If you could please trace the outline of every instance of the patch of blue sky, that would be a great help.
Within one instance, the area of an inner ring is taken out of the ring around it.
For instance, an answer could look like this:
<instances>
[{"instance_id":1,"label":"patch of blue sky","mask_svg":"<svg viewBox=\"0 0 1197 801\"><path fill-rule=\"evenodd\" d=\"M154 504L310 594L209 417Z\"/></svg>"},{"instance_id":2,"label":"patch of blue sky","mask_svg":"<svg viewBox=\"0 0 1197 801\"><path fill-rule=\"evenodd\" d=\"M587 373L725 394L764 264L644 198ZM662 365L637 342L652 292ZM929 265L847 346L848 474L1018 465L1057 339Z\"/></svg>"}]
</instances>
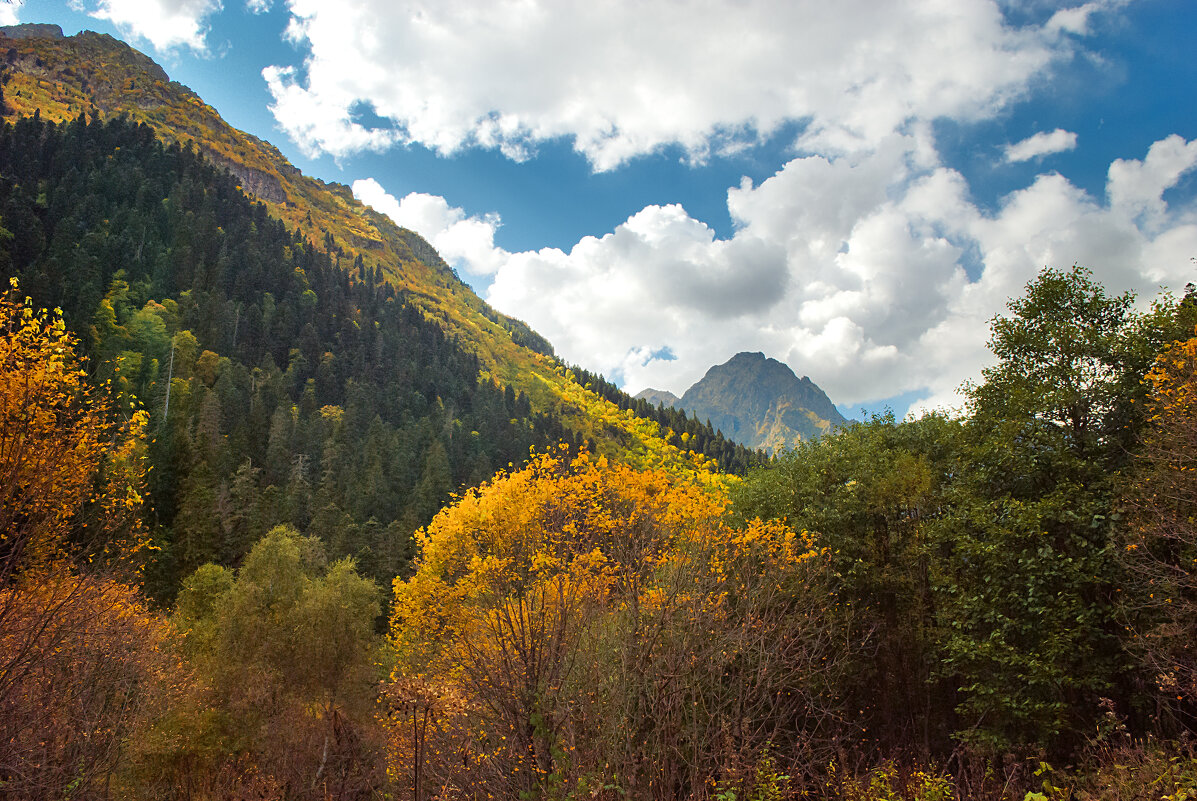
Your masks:
<instances>
[{"instance_id":1,"label":"patch of blue sky","mask_svg":"<svg viewBox=\"0 0 1197 801\"><path fill-rule=\"evenodd\" d=\"M644 360L644 365L653 360L676 361L677 357L673 350L670 346L666 345L658 349L652 350Z\"/></svg>"},{"instance_id":2,"label":"patch of blue sky","mask_svg":"<svg viewBox=\"0 0 1197 801\"><path fill-rule=\"evenodd\" d=\"M1187 0L1149 0L1128 5L1119 16L1095 18L1095 35L1085 42L1087 50L1058 65L1033 84L1028 95L992 118L974 122L940 119L934 126L937 147L945 164L963 173L977 206L988 212L996 211L1003 197L1029 185L1039 173L1057 172L1099 201L1103 201L1109 164L1119 158L1143 159L1152 143L1175 133L1189 140L1197 136L1197 117L1191 104L1176 101L1189 96L1197 82L1197 59L1192 58L1192 38L1160 35L1177 27L1197 33L1197 4ZM1005 161L1004 146L1056 128L1077 133L1077 148L1015 163ZM1193 182L1188 180L1169 191L1172 198L1192 197Z\"/></svg>"},{"instance_id":3,"label":"patch of blue sky","mask_svg":"<svg viewBox=\"0 0 1197 801\"><path fill-rule=\"evenodd\" d=\"M921 388L879 400L857 404L835 404L842 415L852 421L863 421L892 412L896 419L903 419L908 413L912 405L926 397L927 393L926 388Z\"/></svg>"},{"instance_id":4,"label":"patch of blue sky","mask_svg":"<svg viewBox=\"0 0 1197 801\"><path fill-rule=\"evenodd\" d=\"M358 100L349 107L349 116L351 122L368 130L392 130L395 126L391 120L378 114L373 104L367 101Z\"/></svg>"},{"instance_id":5,"label":"patch of blue sky","mask_svg":"<svg viewBox=\"0 0 1197 801\"><path fill-rule=\"evenodd\" d=\"M572 139L563 137L539 143L529 159L517 163L496 150L469 148L446 158L421 145L400 146L383 153L362 153L345 162L343 182L372 176L398 199L412 191L440 195L469 214L478 216L497 211L504 222L494 237L497 245L514 252L553 247L567 251L585 236L602 236L648 205L681 204L692 217L707 224L720 239L734 235L734 225L727 206L727 191L747 177L757 184L773 175L793 155L792 144L801 126L797 123L784 125L760 142L748 144L729 155L712 154L703 165L693 165L681 146L670 146L632 160L617 170L595 173L586 158L575 151Z\"/></svg>"}]
</instances>

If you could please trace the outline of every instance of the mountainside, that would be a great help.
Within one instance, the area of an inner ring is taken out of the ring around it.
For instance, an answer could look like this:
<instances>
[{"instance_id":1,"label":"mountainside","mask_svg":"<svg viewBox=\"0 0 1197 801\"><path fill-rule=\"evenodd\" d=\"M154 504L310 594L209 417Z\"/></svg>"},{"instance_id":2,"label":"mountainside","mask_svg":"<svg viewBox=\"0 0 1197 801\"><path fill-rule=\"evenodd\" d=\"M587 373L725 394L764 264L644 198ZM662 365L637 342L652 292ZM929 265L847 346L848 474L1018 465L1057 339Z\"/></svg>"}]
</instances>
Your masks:
<instances>
[{"instance_id":1,"label":"mountainside","mask_svg":"<svg viewBox=\"0 0 1197 801\"><path fill-rule=\"evenodd\" d=\"M659 465L687 472L707 460L694 454L672 433L583 388L555 358L548 343L523 323L494 311L471 290L421 237L357 202L348 186L326 183L303 175L270 144L233 128L188 88L171 80L154 61L111 36L87 32L64 38L55 26L23 26L0 30L0 81L7 118L39 116L42 121L69 122L84 114L95 120L121 116L150 125L162 141L194 148L210 162L230 171L244 191L264 206L267 213L310 244L373 275L402 294L404 300L438 326L465 352L477 358L483 377L526 395L533 412L547 415L606 455L641 466Z\"/></svg>"},{"instance_id":2,"label":"mountainside","mask_svg":"<svg viewBox=\"0 0 1197 801\"><path fill-rule=\"evenodd\" d=\"M593 374L579 367L572 367L571 372L579 383L629 414L656 422L662 429L672 432L683 447L716 462L722 470L742 475L751 468L765 466L770 460L763 451L726 437L705 420L689 414L678 405L651 402L643 397L631 397L601 376Z\"/></svg>"},{"instance_id":3,"label":"mountainside","mask_svg":"<svg viewBox=\"0 0 1197 801\"><path fill-rule=\"evenodd\" d=\"M181 579L206 561L237 566L263 533L282 523L323 541L332 557L352 556L362 572L386 585L407 570L416 551L412 535L458 492L490 480L498 469L525 464L531 451L583 447L636 467L659 467L720 483L713 469L742 472L763 459L695 421L639 403L599 377L558 363L549 344L522 323L497 313L474 294L419 236L358 205L347 188L304 177L268 144L235 130L149 59L111 37L88 33L63 38L54 26L21 26L16 38L0 34L0 280L14 279L35 307L58 308L85 356L91 379L123 409L142 408L148 416L149 514L157 554L146 586L161 600L173 596Z\"/></svg>"},{"instance_id":4,"label":"mountainside","mask_svg":"<svg viewBox=\"0 0 1197 801\"><path fill-rule=\"evenodd\" d=\"M413 553L411 532L428 522L456 489L488 480L498 467L525 460L530 450L581 442L555 418L533 411L525 394L480 378L480 361L360 261L309 244L244 196L231 176L194 152L159 142L149 127L120 118L59 124L24 118L0 125L0 270L39 306L58 307L88 358L88 371L121 410L140 407L148 414L151 516L160 550L153 575L156 594L168 597L179 579L207 561L236 565L265 530L284 522L321 539L335 556L352 556L366 574L383 582L404 571Z\"/></svg>"},{"instance_id":5,"label":"mountainside","mask_svg":"<svg viewBox=\"0 0 1197 801\"><path fill-rule=\"evenodd\" d=\"M803 440L815 438L847 422L820 388L807 377L797 378L788 366L763 354L745 352L736 355L726 363L712 367L703 378L688 389L674 405L701 420L710 420L712 426L728 437L747 446L774 453Z\"/></svg>"}]
</instances>

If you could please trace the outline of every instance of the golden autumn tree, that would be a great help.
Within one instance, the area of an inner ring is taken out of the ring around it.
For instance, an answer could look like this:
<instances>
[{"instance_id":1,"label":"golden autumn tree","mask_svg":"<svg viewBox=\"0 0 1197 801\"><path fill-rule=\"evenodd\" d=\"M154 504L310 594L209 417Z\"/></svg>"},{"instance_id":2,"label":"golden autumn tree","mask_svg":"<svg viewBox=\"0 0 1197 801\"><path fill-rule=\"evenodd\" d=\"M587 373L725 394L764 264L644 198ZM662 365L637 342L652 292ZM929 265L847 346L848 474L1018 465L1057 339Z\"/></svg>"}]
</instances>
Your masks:
<instances>
[{"instance_id":1,"label":"golden autumn tree","mask_svg":"<svg viewBox=\"0 0 1197 801\"><path fill-rule=\"evenodd\" d=\"M661 797L708 793L727 773L725 756L751 763L781 726L801 716L807 699L795 674L825 668L819 636L810 636L817 604L806 569L816 555L812 542L777 523L754 522L735 530L725 524L726 495L711 481L684 480L662 470L639 470L584 453L573 458L563 449L536 456L525 470L500 476L442 511L420 535L424 556L413 578L396 582L391 631L398 662L390 689L393 777L419 800L439 794L477 798L579 792ZM745 732L742 718L759 716Z\"/></svg>"},{"instance_id":2,"label":"golden autumn tree","mask_svg":"<svg viewBox=\"0 0 1197 801\"><path fill-rule=\"evenodd\" d=\"M1147 379L1150 386L1149 425L1128 498L1130 525L1122 551L1127 565L1139 579L1134 601L1141 623L1137 641L1153 679L1166 697L1181 702L1184 709L1197 702L1197 336L1183 342L1176 342L1159 356Z\"/></svg>"},{"instance_id":3,"label":"golden autumn tree","mask_svg":"<svg viewBox=\"0 0 1197 801\"><path fill-rule=\"evenodd\" d=\"M24 797L61 796L70 782L77 788L101 779L111 765L137 698L133 679L144 669L139 660L155 648L159 632L128 582L136 579L134 562L145 543L140 521L146 415L139 410L117 415L100 392L90 387L60 314L34 310L28 301L18 302L15 285L0 297L0 755L0 783Z\"/></svg>"},{"instance_id":4,"label":"golden autumn tree","mask_svg":"<svg viewBox=\"0 0 1197 801\"><path fill-rule=\"evenodd\" d=\"M75 339L67 332L60 314L34 310L29 302L17 302L15 279L12 290L0 296L0 580L7 582L20 571L42 569L69 554L81 551L126 553L139 548L143 446L142 435L147 418L140 410L119 416L89 383L75 353Z\"/></svg>"},{"instance_id":5,"label":"golden autumn tree","mask_svg":"<svg viewBox=\"0 0 1197 801\"><path fill-rule=\"evenodd\" d=\"M668 548L664 518L677 517L682 500L665 473L636 471L584 454L571 460L563 448L559 453L539 455L526 470L499 477L490 484L470 492L438 516L421 535L423 558L417 573L407 582L397 581L391 630L401 663L395 678L410 686L412 676L450 683L442 697L461 696L452 707L470 706L476 731L461 734L462 761L485 771L508 792L529 791L558 776L570 723L570 689L585 633L600 621L612 592L634 592ZM409 755L415 783L422 780L415 763L442 782L461 780L461 774L437 771L435 749Z\"/></svg>"}]
</instances>

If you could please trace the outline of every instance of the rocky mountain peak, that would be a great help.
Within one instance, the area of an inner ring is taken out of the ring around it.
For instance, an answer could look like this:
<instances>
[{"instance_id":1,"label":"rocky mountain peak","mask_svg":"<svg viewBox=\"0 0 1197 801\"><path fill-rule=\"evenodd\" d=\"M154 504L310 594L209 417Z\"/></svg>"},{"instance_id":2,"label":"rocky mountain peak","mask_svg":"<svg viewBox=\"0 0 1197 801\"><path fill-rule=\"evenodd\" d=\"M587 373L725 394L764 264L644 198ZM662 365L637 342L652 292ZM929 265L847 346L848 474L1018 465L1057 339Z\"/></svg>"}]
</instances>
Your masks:
<instances>
[{"instance_id":1,"label":"rocky mountain peak","mask_svg":"<svg viewBox=\"0 0 1197 801\"><path fill-rule=\"evenodd\" d=\"M669 404L679 407L702 420L707 420L726 436L747 446L772 452L796 445L801 440L816 438L847 422L827 396L809 377L798 378L789 366L760 352L740 352L723 364L714 366L680 398ZM645 390L637 396L655 403L661 403L675 396L659 390Z\"/></svg>"}]
</instances>

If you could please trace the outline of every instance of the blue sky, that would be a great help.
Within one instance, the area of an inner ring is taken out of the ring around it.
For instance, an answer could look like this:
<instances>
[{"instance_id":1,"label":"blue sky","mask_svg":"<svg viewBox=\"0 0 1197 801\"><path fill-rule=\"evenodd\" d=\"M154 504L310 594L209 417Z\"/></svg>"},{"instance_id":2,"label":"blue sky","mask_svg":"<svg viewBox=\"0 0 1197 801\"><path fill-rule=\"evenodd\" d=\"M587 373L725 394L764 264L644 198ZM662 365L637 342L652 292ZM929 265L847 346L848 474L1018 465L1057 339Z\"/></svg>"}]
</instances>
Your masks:
<instances>
[{"instance_id":1,"label":"blue sky","mask_svg":"<svg viewBox=\"0 0 1197 801\"><path fill-rule=\"evenodd\" d=\"M897 411L958 403L957 387L987 364L987 321L1044 266L1087 265L1112 290L1134 289L1147 302L1162 285L1178 290L1197 275L1197 60L1192 57L1197 4L1180 0L889 0L705 2L522 0L399 2L388 0L31 0L0 5L0 19L59 23L69 35L83 28L113 33L147 52L236 126L273 142L304 172L354 186L358 197L426 236L485 299L545 333L564 359L607 374L633 392L650 385L680 394L709 367L742 350L762 350L812 378L848 413L890 405Z\"/></svg>"}]
</instances>

